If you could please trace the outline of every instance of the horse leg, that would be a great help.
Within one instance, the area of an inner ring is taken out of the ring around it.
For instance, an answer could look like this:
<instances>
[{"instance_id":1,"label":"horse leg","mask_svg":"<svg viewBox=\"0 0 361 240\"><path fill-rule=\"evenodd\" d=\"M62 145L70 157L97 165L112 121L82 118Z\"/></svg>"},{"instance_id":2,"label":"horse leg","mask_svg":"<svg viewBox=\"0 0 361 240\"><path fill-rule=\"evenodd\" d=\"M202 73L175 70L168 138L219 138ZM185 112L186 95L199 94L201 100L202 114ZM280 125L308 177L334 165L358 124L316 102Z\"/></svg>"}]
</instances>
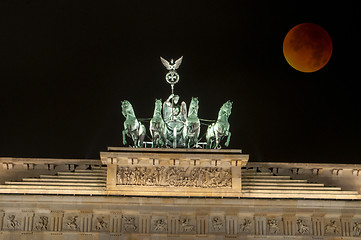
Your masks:
<instances>
[{"instance_id":1,"label":"horse leg","mask_svg":"<svg viewBox=\"0 0 361 240\"><path fill-rule=\"evenodd\" d=\"M186 146L189 148L191 148L194 144L194 137L192 133L189 137L189 132L191 131L188 131L188 136L186 137L188 137L186 142Z\"/></svg>"},{"instance_id":2,"label":"horse leg","mask_svg":"<svg viewBox=\"0 0 361 240\"><path fill-rule=\"evenodd\" d=\"M160 135L157 136L157 140L156 145L158 149L162 144L162 141L160 137Z\"/></svg>"},{"instance_id":3,"label":"horse leg","mask_svg":"<svg viewBox=\"0 0 361 240\"><path fill-rule=\"evenodd\" d=\"M146 129L145 131L145 126L142 124L140 124L140 128L138 132L139 136L138 134L138 140L139 142L138 147L141 148L143 147L143 142L145 137Z\"/></svg>"},{"instance_id":4,"label":"horse leg","mask_svg":"<svg viewBox=\"0 0 361 240\"><path fill-rule=\"evenodd\" d=\"M177 130L176 126L173 130L173 148L176 148L177 146Z\"/></svg>"},{"instance_id":5,"label":"horse leg","mask_svg":"<svg viewBox=\"0 0 361 240\"><path fill-rule=\"evenodd\" d=\"M161 139L160 139L162 142L160 144L161 147L166 147L166 136L164 132L161 132Z\"/></svg>"},{"instance_id":6,"label":"horse leg","mask_svg":"<svg viewBox=\"0 0 361 240\"><path fill-rule=\"evenodd\" d=\"M145 137L145 133L143 133L143 134L139 136L139 147L142 148L143 146L143 142Z\"/></svg>"},{"instance_id":7,"label":"horse leg","mask_svg":"<svg viewBox=\"0 0 361 240\"><path fill-rule=\"evenodd\" d=\"M210 125L207 129L206 136L206 149L210 149L211 145L210 147L211 143L210 145L210 137L211 139L210 134L210 130L211 132L210 127Z\"/></svg>"},{"instance_id":8,"label":"horse leg","mask_svg":"<svg viewBox=\"0 0 361 240\"><path fill-rule=\"evenodd\" d=\"M126 145L127 144L126 137L126 130L124 130L122 131L123 141L123 145Z\"/></svg>"},{"instance_id":9,"label":"horse leg","mask_svg":"<svg viewBox=\"0 0 361 240\"><path fill-rule=\"evenodd\" d=\"M220 138L217 134L216 132L215 137L213 142L214 144L212 148L214 149L217 149L219 145L220 141Z\"/></svg>"},{"instance_id":10,"label":"horse leg","mask_svg":"<svg viewBox=\"0 0 361 240\"><path fill-rule=\"evenodd\" d=\"M206 149L207 148L208 149L212 149L213 148L213 144L214 140L213 142L212 138L209 138L207 141Z\"/></svg>"},{"instance_id":11,"label":"horse leg","mask_svg":"<svg viewBox=\"0 0 361 240\"><path fill-rule=\"evenodd\" d=\"M182 133L184 145L184 148L190 148L189 144L190 138L189 136L190 128L189 126L184 126L183 129L183 133Z\"/></svg>"},{"instance_id":12,"label":"horse leg","mask_svg":"<svg viewBox=\"0 0 361 240\"><path fill-rule=\"evenodd\" d=\"M230 142L231 132L228 132L228 135L227 140L225 144L226 147L228 147Z\"/></svg>"},{"instance_id":13,"label":"horse leg","mask_svg":"<svg viewBox=\"0 0 361 240\"><path fill-rule=\"evenodd\" d=\"M151 129L153 128L150 127L150 132L152 139L152 146L150 147L154 148L155 146L155 140L154 142L155 136L155 131Z\"/></svg>"},{"instance_id":14,"label":"horse leg","mask_svg":"<svg viewBox=\"0 0 361 240\"><path fill-rule=\"evenodd\" d=\"M211 149L212 141L211 137L206 137L206 149Z\"/></svg>"},{"instance_id":15,"label":"horse leg","mask_svg":"<svg viewBox=\"0 0 361 240\"><path fill-rule=\"evenodd\" d=\"M138 134L133 133L132 136L132 138L134 146L132 147L138 148L139 141L139 137Z\"/></svg>"},{"instance_id":16,"label":"horse leg","mask_svg":"<svg viewBox=\"0 0 361 240\"><path fill-rule=\"evenodd\" d=\"M198 140L199 136L200 130L198 126L196 133L195 134L195 139L194 137L195 141L195 148L198 148L200 146L198 144L199 140L199 138Z\"/></svg>"},{"instance_id":17,"label":"horse leg","mask_svg":"<svg viewBox=\"0 0 361 240\"><path fill-rule=\"evenodd\" d=\"M188 145L189 148L194 147L196 143L194 135L193 137L189 138Z\"/></svg>"},{"instance_id":18,"label":"horse leg","mask_svg":"<svg viewBox=\"0 0 361 240\"><path fill-rule=\"evenodd\" d=\"M198 140L199 139L195 138L193 139L193 143L192 143L195 149L196 148L197 150L198 146Z\"/></svg>"},{"instance_id":19,"label":"horse leg","mask_svg":"<svg viewBox=\"0 0 361 240\"><path fill-rule=\"evenodd\" d=\"M155 132L152 130L150 130L150 131L152 138L152 148L156 147L155 146Z\"/></svg>"},{"instance_id":20,"label":"horse leg","mask_svg":"<svg viewBox=\"0 0 361 240\"><path fill-rule=\"evenodd\" d=\"M153 146L152 147L154 148L159 147L159 133L153 133L155 134L153 138Z\"/></svg>"}]
</instances>

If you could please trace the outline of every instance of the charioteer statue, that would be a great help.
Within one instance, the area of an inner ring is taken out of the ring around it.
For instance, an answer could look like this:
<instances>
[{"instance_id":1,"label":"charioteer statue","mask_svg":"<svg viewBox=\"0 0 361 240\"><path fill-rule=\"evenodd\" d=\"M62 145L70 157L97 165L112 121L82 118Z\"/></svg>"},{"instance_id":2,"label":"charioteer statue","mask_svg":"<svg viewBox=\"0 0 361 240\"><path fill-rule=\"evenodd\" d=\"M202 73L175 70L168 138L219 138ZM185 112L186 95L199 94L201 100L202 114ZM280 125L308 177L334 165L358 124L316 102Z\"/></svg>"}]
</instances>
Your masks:
<instances>
[{"instance_id":1,"label":"charioteer statue","mask_svg":"<svg viewBox=\"0 0 361 240\"><path fill-rule=\"evenodd\" d=\"M167 141L167 145L171 145L174 148L179 147L183 147L184 145L183 133L183 129L186 123L187 115L187 109L186 104L183 100L179 105L179 96L172 93L167 100L163 103L163 118L166 124L167 128L168 135Z\"/></svg>"},{"instance_id":2,"label":"charioteer statue","mask_svg":"<svg viewBox=\"0 0 361 240\"><path fill-rule=\"evenodd\" d=\"M150 121L149 128L152 138L152 147L191 148L196 148L200 147L199 142L200 128L202 120L208 126L206 134L206 148L219 149L222 138L227 137L225 144L226 148L229 145L231 133L229 130L230 126L228 119L231 113L232 105L232 101L227 101L221 108L218 115L218 119L215 121L199 119L198 114L199 105L198 98L193 97L189 106L188 114L186 103L183 101L179 104L179 96L174 94L174 86L179 80L179 76L176 71L182 62L183 56L174 62L173 59L169 62L160 56L161 61L168 71L166 75L166 80L171 86L171 94L163 104L160 99L156 99L153 117ZM133 142L133 147L144 147L145 127L136 117L133 109L129 101L124 100L122 103L122 111L125 118L123 134L123 144L127 145L126 136L132 138ZM212 121L212 124L207 124Z\"/></svg>"}]
</instances>

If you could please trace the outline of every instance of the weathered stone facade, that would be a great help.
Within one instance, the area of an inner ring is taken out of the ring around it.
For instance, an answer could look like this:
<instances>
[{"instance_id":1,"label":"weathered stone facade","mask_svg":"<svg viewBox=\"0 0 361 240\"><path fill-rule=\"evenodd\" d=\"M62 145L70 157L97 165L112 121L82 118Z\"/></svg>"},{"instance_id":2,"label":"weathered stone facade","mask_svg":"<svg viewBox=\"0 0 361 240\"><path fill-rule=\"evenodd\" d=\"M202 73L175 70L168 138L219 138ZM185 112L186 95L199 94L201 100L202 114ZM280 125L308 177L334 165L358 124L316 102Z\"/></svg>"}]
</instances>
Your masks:
<instances>
[{"instance_id":1,"label":"weathered stone facade","mask_svg":"<svg viewBox=\"0 0 361 240\"><path fill-rule=\"evenodd\" d=\"M0 172L0 240L17 239L168 239L355 239L361 239L361 205L359 189L360 176L356 172L361 166L356 165L272 163L247 163L248 155L243 154L238 150L225 151L187 150L142 150L123 148L114 148L101 154L101 160L26 159L0 158L3 167ZM343 178L348 180L348 185L341 182Z\"/></svg>"},{"instance_id":2,"label":"weathered stone facade","mask_svg":"<svg viewBox=\"0 0 361 240\"><path fill-rule=\"evenodd\" d=\"M306 200L231 199L167 198L120 197L62 196L23 196L1 195L0 200L1 205L0 218L0 239L9 239L16 236L20 239L55 239L82 239L199 239L224 239L228 238L245 239L260 239L266 236L272 239L342 239L352 239L361 238L361 203L357 201Z\"/></svg>"}]
</instances>

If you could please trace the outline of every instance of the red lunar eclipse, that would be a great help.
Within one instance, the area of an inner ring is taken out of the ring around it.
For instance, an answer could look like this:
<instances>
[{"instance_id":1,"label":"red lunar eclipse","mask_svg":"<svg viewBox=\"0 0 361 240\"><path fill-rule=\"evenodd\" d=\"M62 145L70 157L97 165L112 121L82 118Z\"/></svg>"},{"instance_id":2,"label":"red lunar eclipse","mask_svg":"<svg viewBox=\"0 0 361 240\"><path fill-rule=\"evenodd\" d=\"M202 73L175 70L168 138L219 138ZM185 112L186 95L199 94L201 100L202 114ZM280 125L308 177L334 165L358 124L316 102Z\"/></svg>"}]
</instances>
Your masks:
<instances>
[{"instance_id":1,"label":"red lunar eclipse","mask_svg":"<svg viewBox=\"0 0 361 240\"><path fill-rule=\"evenodd\" d=\"M284 40L283 47L283 52L286 59L289 64L294 68L299 71L304 72L314 72L322 68L327 64L331 57L332 53L332 43L331 39L328 34L323 28L316 24L310 23L302 23L292 28L287 34Z\"/></svg>"}]
</instances>

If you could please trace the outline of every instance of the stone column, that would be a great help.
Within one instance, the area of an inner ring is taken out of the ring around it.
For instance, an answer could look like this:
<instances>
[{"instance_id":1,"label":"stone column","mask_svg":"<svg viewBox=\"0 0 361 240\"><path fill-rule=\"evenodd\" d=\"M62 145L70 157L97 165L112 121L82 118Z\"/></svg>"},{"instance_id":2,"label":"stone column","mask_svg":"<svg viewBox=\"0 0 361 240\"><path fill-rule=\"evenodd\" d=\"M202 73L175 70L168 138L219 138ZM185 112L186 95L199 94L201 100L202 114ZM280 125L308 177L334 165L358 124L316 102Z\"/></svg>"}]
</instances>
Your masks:
<instances>
[{"instance_id":1,"label":"stone column","mask_svg":"<svg viewBox=\"0 0 361 240\"><path fill-rule=\"evenodd\" d=\"M204 235L208 233L208 220L207 216L197 216L197 234L200 235Z\"/></svg>"},{"instance_id":2,"label":"stone column","mask_svg":"<svg viewBox=\"0 0 361 240\"><path fill-rule=\"evenodd\" d=\"M295 235L295 230L296 232L295 225L295 217L293 216L284 216L283 218L284 230L284 234L287 235Z\"/></svg>"},{"instance_id":3,"label":"stone column","mask_svg":"<svg viewBox=\"0 0 361 240\"><path fill-rule=\"evenodd\" d=\"M177 215L173 215L168 217L168 234L177 234L179 231L179 216Z\"/></svg>"},{"instance_id":4,"label":"stone column","mask_svg":"<svg viewBox=\"0 0 361 240\"><path fill-rule=\"evenodd\" d=\"M110 220L110 232L121 232L121 228L122 214L120 213L111 213Z\"/></svg>"},{"instance_id":5,"label":"stone column","mask_svg":"<svg viewBox=\"0 0 361 240\"><path fill-rule=\"evenodd\" d=\"M28 213L24 213L23 219L24 221L22 229L24 231L32 231L33 225L34 212L26 212Z\"/></svg>"},{"instance_id":6,"label":"stone column","mask_svg":"<svg viewBox=\"0 0 361 240\"><path fill-rule=\"evenodd\" d=\"M0 231L2 231L3 224L3 220L5 213L2 211L0 211Z\"/></svg>"},{"instance_id":7,"label":"stone column","mask_svg":"<svg viewBox=\"0 0 361 240\"><path fill-rule=\"evenodd\" d=\"M238 227L237 221L238 217L236 216L226 216L226 235L236 235L238 231L237 232L238 228L237 225Z\"/></svg>"},{"instance_id":8,"label":"stone column","mask_svg":"<svg viewBox=\"0 0 361 240\"><path fill-rule=\"evenodd\" d=\"M314 236L323 236L324 234L324 228L323 217L312 217L312 228L313 232L312 230Z\"/></svg>"},{"instance_id":9,"label":"stone column","mask_svg":"<svg viewBox=\"0 0 361 240\"><path fill-rule=\"evenodd\" d=\"M150 215L140 215L139 218L139 233L149 233L150 231Z\"/></svg>"},{"instance_id":10,"label":"stone column","mask_svg":"<svg viewBox=\"0 0 361 240\"><path fill-rule=\"evenodd\" d=\"M62 225L64 213L61 211L51 211L51 216L50 231L62 231Z\"/></svg>"},{"instance_id":11,"label":"stone column","mask_svg":"<svg viewBox=\"0 0 361 240\"><path fill-rule=\"evenodd\" d=\"M90 212L81 212L80 219L80 231L83 232L91 232L92 220L92 213Z\"/></svg>"},{"instance_id":12,"label":"stone column","mask_svg":"<svg viewBox=\"0 0 361 240\"><path fill-rule=\"evenodd\" d=\"M342 216L341 219L341 230L342 236L351 236L353 235L353 231L352 218L351 216Z\"/></svg>"},{"instance_id":13,"label":"stone column","mask_svg":"<svg viewBox=\"0 0 361 240\"><path fill-rule=\"evenodd\" d=\"M261 215L259 215L254 217L255 219L255 235L264 235L268 234L266 232L266 217Z\"/></svg>"}]
</instances>

